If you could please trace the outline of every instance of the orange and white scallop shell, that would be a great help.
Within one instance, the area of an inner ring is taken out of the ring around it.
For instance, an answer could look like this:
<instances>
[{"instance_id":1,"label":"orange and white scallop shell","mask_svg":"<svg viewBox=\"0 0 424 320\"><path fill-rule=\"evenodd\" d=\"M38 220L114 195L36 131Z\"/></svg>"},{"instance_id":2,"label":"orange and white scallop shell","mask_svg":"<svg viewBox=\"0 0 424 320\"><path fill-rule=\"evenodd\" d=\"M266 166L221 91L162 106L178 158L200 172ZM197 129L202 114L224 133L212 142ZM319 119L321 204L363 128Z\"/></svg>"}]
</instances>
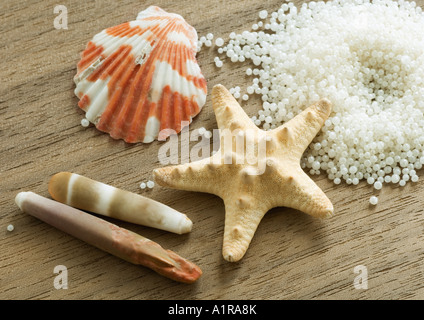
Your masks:
<instances>
[{"instance_id":1,"label":"orange and white scallop shell","mask_svg":"<svg viewBox=\"0 0 424 320\"><path fill-rule=\"evenodd\" d=\"M86 113L86 119L97 127L101 131L109 133L112 138L124 140L129 143L143 142L150 143L156 139L164 140L172 133L180 132L183 124L187 125L198 114L205 103L207 91L206 81L196 60L198 32L178 14L168 13L156 6L152 6L139 13L136 20L106 29L94 36L82 53L74 79L76 86L75 93L80 99L78 104Z\"/></svg>"}]
</instances>

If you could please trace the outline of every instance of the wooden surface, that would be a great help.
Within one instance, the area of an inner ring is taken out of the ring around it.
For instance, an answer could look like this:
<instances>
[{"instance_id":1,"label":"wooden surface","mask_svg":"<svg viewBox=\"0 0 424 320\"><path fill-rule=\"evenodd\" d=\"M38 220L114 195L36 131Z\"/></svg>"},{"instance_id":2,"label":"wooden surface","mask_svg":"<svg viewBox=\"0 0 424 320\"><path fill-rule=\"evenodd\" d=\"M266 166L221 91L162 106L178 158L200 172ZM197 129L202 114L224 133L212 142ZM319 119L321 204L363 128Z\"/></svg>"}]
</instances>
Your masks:
<instances>
[{"instance_id":1,"label":"wooden surface","mask_svg":"<svg viewBox=\"0 0 424 320\"><path fill-rule=\"evenodd\" d=\"M242 32L254 23L260 10L276 11L282 0L262 1L171 1L167 0L149 1L11 1L1 0L0 7L0 82L0 253L0 299L424 299L424 187L424 179L403 188L385 186L379 194L379 205L369 206L369 198L376 192L363 181L358 186L334 185L323 176L313 178L335 205L335 217L321 221L294 210L285 208L272 209L263 219L244 258L238 264L223 261L221 251L224 223L224 207L220 198L206 194L178 191L157 187L142 192L138 183L152 179L152 169L160 166L157 155L160 143L130 145L114 140L92 127L84 128L79 124L84 114L77 106L73 81L79 55L93 35L107 27L134 19L138 12L153 4L182 15L197 29L199 36L211 32L226 39L231 31ZM160 201L188 215L194 223L192 233L184 235L177 235L158 230L113 220L117 224L136 232L189 259L199 265L203 271L201 279L193 285L180 284L167 279L146 268L135 266L88 245L20 211L14 203L14 196L21 191L32 191L49 198L47 184L51 176L60 171L71 171ZM242 66L228 63L221 69L215 68L213 59L217 53L214 49L203 49L197 56L210 90L218 82L229 88L238 85L245 89L247 82ZM205 107L191 125L191 130L202 127L213 130L216 124L209 96ZM56 15L53 10L58 3L68 8L68 30L56 30L52 24ZM354 268L360 264L368 269L368 289L357 290L354 286ZM57 264L68 268L68 289L56 290L53 284ZM259 99L252 98L245 105L246 112L253 116L259 108ZM5 229L11 223L16 228L11 233Z\"/></svg>"}]
</instances>

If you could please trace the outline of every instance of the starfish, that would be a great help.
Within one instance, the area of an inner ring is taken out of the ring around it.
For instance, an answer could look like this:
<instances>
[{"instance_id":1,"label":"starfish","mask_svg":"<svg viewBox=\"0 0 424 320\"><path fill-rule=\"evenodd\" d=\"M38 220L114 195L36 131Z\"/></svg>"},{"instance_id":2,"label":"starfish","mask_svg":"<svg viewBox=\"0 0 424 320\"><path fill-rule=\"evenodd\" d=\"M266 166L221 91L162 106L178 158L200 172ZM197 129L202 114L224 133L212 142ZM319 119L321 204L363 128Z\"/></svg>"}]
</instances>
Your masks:
<instances>
[{"instance_id":1,"label":"starfish","mask_svg":"<svg viewBox=\"0 0 424 320\"><path fill-rule=\"evenodd\" d=\"M155 169L154 176L159 185L182 190L210 193L223 199L225 207L225 223L222 253L225 260L232 262L239 261L244 255L261 220L267 211L275 207L289 207L299 210L315 217L325 218L333 215L333 205L326 195L302 169L299 162L305 150L319 131L331 112L331 103L326 99L320 100L280 127L267 131L262 130L256 126L224 86L216 84L212 91L212 102L220 134L220 149L210 157L189 163Z\"/></svg>"}]
</instances>

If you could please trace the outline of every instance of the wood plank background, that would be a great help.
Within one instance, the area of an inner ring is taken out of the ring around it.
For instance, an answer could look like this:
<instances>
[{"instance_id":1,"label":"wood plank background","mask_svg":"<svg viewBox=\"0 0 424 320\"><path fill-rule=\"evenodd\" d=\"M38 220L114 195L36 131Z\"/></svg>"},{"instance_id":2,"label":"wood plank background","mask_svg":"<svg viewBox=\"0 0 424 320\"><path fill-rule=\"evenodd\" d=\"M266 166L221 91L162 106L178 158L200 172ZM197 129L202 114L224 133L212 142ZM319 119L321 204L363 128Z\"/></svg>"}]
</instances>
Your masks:
<instances>
[{"instance_id":1,"label":"wood plank background","mask_svg":"<svg viewBox=\"0 0 424 320\"><path fill-rule=\"evenodd\" d=\"M272 209L263 219L244 258L238 264L224 261L221 252L224 223L224 208L222 200L212 195L171 190L157 186L152 190L139 190L139 183L152 178L152 169L160 166L157 156L160 143L130 145L114 140L92 127L84 129L80 124L84 112L78 109L72 80L80 53L93 35L107 27L134 19L138 12L150 5L157 5L168 11L181 14L197 29L199 36L211 32L226 39L231 31L242 32L256 22L260 10L276 11L283 0L209 1L149 1L54 1L50 0L12 1L0 0L0 151L0 299L420 299L424 298L424 248L423 179L403 188L386 186L378 193L362 181L358 186L334 185L324 176L313 178L335 205L335 216L325 221L317 220L295 210L284 208ZM153 198L187 214L194 223L193 231L186 235L178 235L118 221L113 222L153 240L198 264L204 272L202 278L193 285L180 284L160 276L149 269L132 265L86 244L20 211L14 203L14 196L21 191L32 191L49 198L47 184L51 176L60 171L72 171L115 186ZM225 64L221 70L214 66L215 49L205 48L198 55L198 60L207 79L209 91L218 82L229 88L238 85L244 90L248 82L241 64ZM203 126L209 130L217 128L209 96L205 107L190 127L190 131ZM58 3L68 8L68 30L56 30L52 24L56 15L53 10ZM68 268L68 290L58 290L53 287L54 269L59 264ZM368 290L357 290L354 286L354 266L363 265L368 268ZM252 99L243 105L251 117L259 108L259 99ZM379 193L379 204L373 208L368 201L370 196ZM11 223L16 228L11 233L5 229Z\"/></svg>"}]
</instances>

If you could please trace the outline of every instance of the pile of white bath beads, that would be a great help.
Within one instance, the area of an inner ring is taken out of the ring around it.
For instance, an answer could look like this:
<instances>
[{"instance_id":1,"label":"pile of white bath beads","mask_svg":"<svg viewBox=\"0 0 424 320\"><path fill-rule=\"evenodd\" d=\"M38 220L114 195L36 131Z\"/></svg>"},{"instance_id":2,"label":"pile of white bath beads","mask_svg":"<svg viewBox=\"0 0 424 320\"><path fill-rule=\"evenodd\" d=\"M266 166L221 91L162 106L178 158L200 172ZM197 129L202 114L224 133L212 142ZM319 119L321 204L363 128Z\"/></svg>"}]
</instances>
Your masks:
<instances>
[{"instance_id":1,"label":"pile of white bath beads","mask_svg":"<svg viewBox=\"0 0 424 320\"><path fill-rule=\"evenodd\" d=\"M383 0L334 0L304 3L299 9L292 3L284 3L276 12L272 12L264 22L264 30L243 31L239 34L231 33L229 43L219 49L232 61L249 60L254 64L245 71L252 78L252 84L246 88L247 94L259 94L263 102L262 109L251 121L266 130L273 129L287 122L313 103L324 97L328 98L333 104L333 111L320 132L305 152L300 165L311 174L326 173L334 183L358 184L360 180L365 180L377 189L381 189L384 183L395 183L404 186L407 181L419 181L416 171L424 165L424 46L422 35L424 28L424 13L414 2ZM262 11L261 18L266 16Z\"/></svg>"}]
</instances>

